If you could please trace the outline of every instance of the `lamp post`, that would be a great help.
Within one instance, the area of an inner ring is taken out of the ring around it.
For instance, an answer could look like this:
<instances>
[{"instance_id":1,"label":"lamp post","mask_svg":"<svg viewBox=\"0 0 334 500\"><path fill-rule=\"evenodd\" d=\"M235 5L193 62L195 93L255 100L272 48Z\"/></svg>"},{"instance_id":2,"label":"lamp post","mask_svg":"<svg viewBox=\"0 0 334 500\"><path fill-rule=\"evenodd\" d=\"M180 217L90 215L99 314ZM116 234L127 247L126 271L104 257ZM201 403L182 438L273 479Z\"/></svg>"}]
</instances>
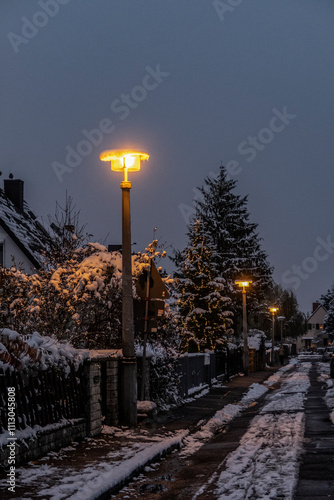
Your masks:
<instances>
[{"instance_id":1,"label":"lamp post","mask_svg":"<svg viewBox=\"0 0 334 500\"><path fill-rule=\"evenodd\" d=\"M131 239L131 228L130 195L131 183L128 179L128 171L140 171L140 160L148 160L149 156L147 153L140 151L122 150L121 149L103 151L100 156L101 161L110 161L112 171L124 172L124 179L120 185L122 192L122 351L123 355L122 360L122 379L121 394L122 416L125 424L131 426L137 425L137 391L136 360L134 342L134 326L133 305L132 282Z\"/></svg>"},{"instance_id":2,"label":"lamp post","mask_svg":"<svg viewBox=\"0 0 334 500\"><path fill-rule=\"evenodd\" d=\"M281 340L281 344L283 341L283 323L285 319L285 317L283 316L278 316L277 318L280 323L280 328Z\"/></svg>"},{"instance_id":3,"label":"lamp post","mask_svg":"<svg viewBox=\"0 0 334 500\"><path fill-rule=\"evenodd\" d=\"M274 334L275 318L275 314L278 310L278 308L276 307L269 307L269 310L272 314L272 339L271 358L271 365L274 366Z\"/></svg>"},{"instance_id":4,"label":"lamp post","mask_svg":"<svg viewBox=\"0 0 334 500\"><path fill-rule=\"evenodd\" d=\"M246 300L246 288L253 282L249 280L235 280L235 284L242 288L243 308L243 345L244 343L243 352L243 363L244 375L248 376L249 366L249 351L248 344L247 323Z\"/></svg>"}]
</instances>

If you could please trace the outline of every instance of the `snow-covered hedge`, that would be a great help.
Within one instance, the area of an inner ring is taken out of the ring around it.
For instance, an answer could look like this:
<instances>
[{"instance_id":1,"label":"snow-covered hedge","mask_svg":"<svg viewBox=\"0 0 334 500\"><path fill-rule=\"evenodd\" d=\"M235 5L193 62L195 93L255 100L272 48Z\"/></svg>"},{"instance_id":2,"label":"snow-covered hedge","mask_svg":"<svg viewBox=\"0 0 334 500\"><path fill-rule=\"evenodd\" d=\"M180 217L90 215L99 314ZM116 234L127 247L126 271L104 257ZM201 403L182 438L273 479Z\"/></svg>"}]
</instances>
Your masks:
<instances>
[{"instance_id":1,"label":"snow-covered hedge","mask_svg":"<svg viewBox=\"0 0 334 500\"><path fill-rule=\"evenodd\" d=\"M121 288L122 258L120 252L108 252L106 247L98 243L90 243L85 246L75 249L68 255L68 259L58 264L48 265L37 274L27 275L16 267L2 270L2 286L0 290L0 327L7 327L18 331L23 334L31 334L36 331L43 335L54 336L61 340L68 340L76 347L83 348L116 349L121 347L122 292ZM135 281L142 272L149 267L150 257L150 245L146 253L133 255L133 289L135 295ZM151 253L155 251L154 245Z\"/></svg>"},{"instance_id":2,"label":"snow-covered hedge","mask_svg":"<svg viewBox=\"0 0 334 500\"><path fill-rule=\"evenodd\" d=\"M15 331L6 328L0 330L0 369L4 370L8 369L12 370L17 369L27 369L46 370L50 367L56 367L68 374L70 370L70 366L77 368L83 362L84 358L88 354L84 354L74 348L68 343L64 344L59 342L55 339L47 336L42 336L36 332L27 336L23 336Z\"/></svg>"}]
</instances>

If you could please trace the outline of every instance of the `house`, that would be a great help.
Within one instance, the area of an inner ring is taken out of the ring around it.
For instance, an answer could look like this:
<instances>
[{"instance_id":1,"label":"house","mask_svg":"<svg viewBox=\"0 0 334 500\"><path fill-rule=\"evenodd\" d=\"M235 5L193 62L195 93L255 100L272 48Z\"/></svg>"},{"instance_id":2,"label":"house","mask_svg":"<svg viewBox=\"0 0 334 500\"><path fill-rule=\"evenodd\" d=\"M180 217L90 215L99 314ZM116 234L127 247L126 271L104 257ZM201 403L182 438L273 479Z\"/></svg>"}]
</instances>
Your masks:
<instances>
[{"instance_id":1,"label":"house","mask_svg":"<svg viewBox=\"0 0 334 500\"><path fill-rule=\"evenodd\" d=\"M4 189L0 189L0 267L11 267L14 261L17 266L20 265L23 271L29 274L40 268L43 258L43 251L50 240L50 236L46 230L37 219L24 200L24 184L22 180L16 179L6 179L4 182Z\"/></svg>"},{"instance_id":2,"label":"house","mask_svg":"<svg viewBox=\"0 0 334 500\"><path fill-rule=\"evenodd\" d=\"M323 330L324 321L327 311L325 307L319 303L315 302L317 303L313 303L313 309L311 314L307 321L307 326L308 334L302 338L304 339L306 348L313 347L320 347L328 345L328 338L327 334Z\"/></svg>"}]
</instances>

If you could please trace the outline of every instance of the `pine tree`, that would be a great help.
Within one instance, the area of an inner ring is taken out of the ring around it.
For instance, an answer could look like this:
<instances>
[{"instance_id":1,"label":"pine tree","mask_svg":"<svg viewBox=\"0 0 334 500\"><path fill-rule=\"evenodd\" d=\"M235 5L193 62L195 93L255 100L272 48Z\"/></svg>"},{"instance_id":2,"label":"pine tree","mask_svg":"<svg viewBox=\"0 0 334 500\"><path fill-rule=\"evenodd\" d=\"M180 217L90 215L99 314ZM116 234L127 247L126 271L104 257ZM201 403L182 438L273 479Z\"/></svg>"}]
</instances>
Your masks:
<instances>
[{"instance_id":1,"label":"pine tree","mask_svg":"<svg viewBox=\"0 0 334 500\"><path fill-rule=\"evenodd\" d=\"M326 293L320 296L320 302L325 308L325 309L329 310L331 306L331 303L334 303L334 284L333 284L330 289L328 289Z\"/></svg>"},{"instance_id":2,"label":"pine tree","mask_svg":"<svg viewBox=\"0 0 334 500\"><path fill-rule=\"evenodd\" d=\"M248 309L252 311L255 317L267 309L266 297L272 286L272 270L268 263L266 254L261 247L261 240L257 232L257 224L250 222L247 204L247 197L241 197L233 192L236 186L236 181L229 178L224 167L222 165L216 179L206 178L204 186L200 188L201 198L196 201L196 218L202 222L204 234L209 238L212 245L215 274L224 278L227 284L227 292L233 303L238 305L234 308L236 318L241 315L241 300L233 281L241 277L246 277L254 281L247 291L247 299ZM257 326L256 322L253 326Z\"/></svg>"},{"instance_id":3,"label":"pine tree","mask_svg":"<svg viewBox=\"0 0 334 500\"><path fill-rule=\"evenodd\" d=\"M285 337L293 337L295 338L306 333L306 320L305 316L299 309L297 299L293 291L291 290L282 290L281 294L278 301L279 311L278 315L284 317L283 330Z\"/></svg>"},{"instance_id":4,"label":"pine tree","mask_svg":"<svg viewBox=\"0 0 334 500\"><path fill-rule=\"evenodd\" d=\"M331 339L334 335L334 283L331 288L325 293L327 294L323 294L320 299L321 304L327 309L327 313L324 319L324 329L327 334L331 335Z\"/></svg>"},{"instance_id":5,"label":"pine tree","mask_svg":"<svg viewBox=\"0 0 334 500\"><path fill-rule=\"evenodd\" d=\"M178 272L179 280L178 293L179 291L178 309L186 332L184 345L186 349L197 350L193 347L197 344L200 351L207 349L214 349L217 343L223 341L229 331L231 313L228 308L230 301L223 292L225 287L222 279L217 277L213 265L214 252L201 222L197 220L190 225L188 234L189 243L182 253L183 261Z\"/></svg>"}]
</instances>

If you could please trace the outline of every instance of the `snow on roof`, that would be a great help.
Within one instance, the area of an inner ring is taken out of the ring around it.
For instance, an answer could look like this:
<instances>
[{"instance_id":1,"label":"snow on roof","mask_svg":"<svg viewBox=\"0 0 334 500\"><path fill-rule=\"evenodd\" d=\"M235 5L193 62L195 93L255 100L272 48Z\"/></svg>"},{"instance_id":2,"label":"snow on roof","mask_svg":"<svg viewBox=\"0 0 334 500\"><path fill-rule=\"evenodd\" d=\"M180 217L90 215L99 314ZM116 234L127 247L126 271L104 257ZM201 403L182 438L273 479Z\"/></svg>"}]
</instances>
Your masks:
<instances>
[{"instance_id":1,"label":"snow on roof","mask_svg":"<svg viewBox=\"0 0 334 500\"><path fill-rule=\"evenodd\" d=\"M46 230L37 219L33 212L29 209L28 204L24 201L22 213L6 195L4 190L0 189L0 226L4 229L35 267L39 268L43 261L42 252L45 248L46 242L50 240L50 236Z\"/></svg>"}]
</instances>

